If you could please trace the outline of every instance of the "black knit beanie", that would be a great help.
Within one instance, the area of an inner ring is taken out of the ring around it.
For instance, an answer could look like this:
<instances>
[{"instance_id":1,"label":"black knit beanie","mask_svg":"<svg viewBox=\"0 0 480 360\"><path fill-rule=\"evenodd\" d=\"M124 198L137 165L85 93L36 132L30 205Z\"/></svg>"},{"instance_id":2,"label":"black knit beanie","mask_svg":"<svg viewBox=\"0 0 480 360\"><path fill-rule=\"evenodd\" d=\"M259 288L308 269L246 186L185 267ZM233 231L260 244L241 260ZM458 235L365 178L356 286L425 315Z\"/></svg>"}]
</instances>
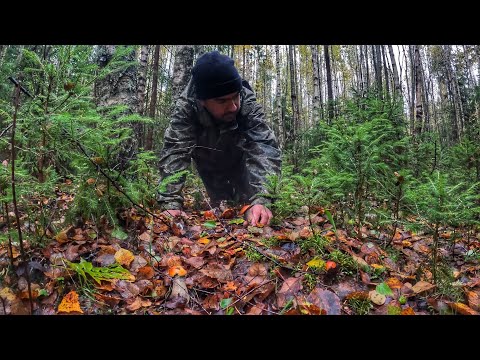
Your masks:
<instances>
[{"instance_id":1,"label":"black knit beanie","mask_svg":"<svg viewBox=\"0 0 480 360\"><path fill-rule=\"evenodd\" d=\"M196 91L196 97L203 100L222 96L242 90L242 82L238 72L234 65L234 61L228 56L221 54L217 51L211 51L200 56L192 70L193 79Z\"/></svg>"}]
</instances>

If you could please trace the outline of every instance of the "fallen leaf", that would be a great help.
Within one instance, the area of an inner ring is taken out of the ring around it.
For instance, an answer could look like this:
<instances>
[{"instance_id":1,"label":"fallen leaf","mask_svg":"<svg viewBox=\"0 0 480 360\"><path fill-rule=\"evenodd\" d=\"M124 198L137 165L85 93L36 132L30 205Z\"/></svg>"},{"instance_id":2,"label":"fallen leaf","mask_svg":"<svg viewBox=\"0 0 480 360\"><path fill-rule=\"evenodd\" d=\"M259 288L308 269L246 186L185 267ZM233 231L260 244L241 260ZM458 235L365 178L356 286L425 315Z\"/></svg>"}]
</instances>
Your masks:
<instances>
[{"instance_id":1,"label":"fallen leaf","mask_svg":"<svg viewBox=\"0 0 480 360\"><path fill-rule=\"evenodd\" d=\"M67 232L73 227L69 227L68 229L63 230L55 236L55 239L61 244L68 242L69 238L68 240Z\"/></svg>"},{"instance_id":2,"label":"fallen leaf","mask_svg":"<svg viewBox=\"0 0 480 360\"><path fill-rule=\"evenodd\" d=\"M114 256L116 262L122 265L124 265L128 267L133 260L134 260L134 256L132 252L128 250L122 248L116 252Z\"/></svg>"},{"instance_id":3,"label":"fallen leaf","mask_svg":"<svg viewBox=\"0 0 480 360\"><path fill-rule=\"evenodd\" d=\"M296 277L290 277L285 280L277 294L277 305L280 309L284 307L290 300L295 299L296 295L302 288L302 277L294 278Z\"/></svg>"},{"instance_id":4,"label":"fallen leaf","mask_svg":"<svg viewBox=\"0 0 480 360\"><path fill-rule=\"evenodd\" d=\"M412 288L412 289L415 294L419 294L425 292L434 288L436 286L434 285L424 281L418 281Z\"/></svg>"},{"instance_id":5,"label":"fallen leaf","mask_svg":"<svg viewBox=\"0 0 480 360\"><path fill-rule=\"evenodd\" d=\"M407 307L403 309L402 310L400 314L401 315L416 315L414 311L411 307Z\"/></svg>"},{"instance_id":6,"label":"fallen leaf","mask_svg":"<svg viewBox=\"0 0 480 360\"><path fill-rule=\"evenodd\" d=\"M476 311L480 311L480 296L478 292L470 291L467 290L465 293L466 293L468 304L472 309Z\"/></svg>"},{"instance_id":7,"label":"fallen leaf","mask_svg":"<svg viewBox=\"0 0 480 360\"><path fill-rule=\"evenodd\" d=\"M5 287L0 290L0 297L3 299L11 302L15 300L16 298L16 296L10 288L6 287Z\"/></svg>"},{"instance_id":8,"label":"fallen leaf","mask_svg":"<svg viewBox=\"0 0 480 360\"><path fill-rule=\"evenodd\" d=\"M185 263L192 266L197 269L201 268L206 262L206 261L204 258L200 257L190 257L185 260Z\"/></svg>"},{"instance_id":9,"label":"fallen leaf","mask_svg":"<svg viewBox=\"0 0 480 360\"><path fill-rule=\"evenodd\" d=\"M448 305L455 311L460 314L465 315L479 315L479 313L468 306L462 303L454 302L447 302Z\"/></svg>"},{"instance_id":10,"label":"fallen leaf","mask_svg":"<svg viewBox=\"0 0 480 360\"><path fill-rule=\"evenodd\" d=\"M58 313L83 313L82 309L80 307L78 294L73 290L68 293L68 294L64 296L58 308Z\"/></svg>"},{"instance_id":11,"label":"fallen leaf","mask_svg":"<svg viewBox=\"0 0 480 360\"><path fill-rule=\"evenodd\" d=\"M154 278L155 272L152 266L145 266L138 269L137 278L137 280L148 279Z\"/></svg>"},{"instance_id":12,"label":"fallen leaf","mask_svg":"<svg viewBox=\"0 0 480 360\"><path fill-rule=\"evenodd\" d=\"M397 278L391 277L386 280L386 284L388 285L390 289L401 289L403 285Z\"/></svg>"},{"instance_id":13,"label":"fallen leaf","mask_svg":"<svg viewBox=\"0 0 480 360\"><path fill-rule=\"evenodd\" d=\"M347 300L353 299L358 300L364 300L369 299L369 293L365 291L355 291L350 293L344 298Z\"/></svg>"},{"instance_id":14,"label":"fallen leaf","mask_svg":"<svg viewBox=\"0 0 480 360\"><path fill-rule=\"evenodd\" d=\"M151 235L146 231L144 232L140 235L138 237L139 240L146 242L151 242Z\"/></svg>"},{"instance_id":15,"label":"fallen leaf","mask_svg":"<svg viewBox=\"0 0 480 360\"><path fill-rule=\"evenodd\" d=\"M319 287L317 287L308 295L306 300L314 305L321 310L322 315L324 310L327 315L341 315L341 305L339 297L336 294L329 290L325 290Z\"/></svg>"}]
</instances>

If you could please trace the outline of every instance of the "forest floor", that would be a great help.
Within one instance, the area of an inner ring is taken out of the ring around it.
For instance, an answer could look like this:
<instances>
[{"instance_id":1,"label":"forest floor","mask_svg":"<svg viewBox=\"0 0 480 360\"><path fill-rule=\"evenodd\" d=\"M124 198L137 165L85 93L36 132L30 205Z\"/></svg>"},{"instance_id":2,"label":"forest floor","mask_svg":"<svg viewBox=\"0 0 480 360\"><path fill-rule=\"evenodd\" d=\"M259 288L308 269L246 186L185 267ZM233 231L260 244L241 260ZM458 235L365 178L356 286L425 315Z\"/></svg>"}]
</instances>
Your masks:
<instances>
[{"instance_id":1,"label":"forest floor","mask_svg":"<svg viewBox=\"0 0 480 360\"><path fill-rule=\"evenodd\" d=\"M18 246L13 245L11 257L8 242L0 243L0 314L175 314L278 315L282 314L385 315L477 314L480 309L480 234L467 234L457 229L441 228L435 267L432 263L433 235L428 233L413 233L400 228L380 231L365 227L361 229L362 239L331 223L320 207L313 213L282 220L281 224L262 227L244 225L241 209L220 207L205 211L187 211L187 217L165 218L157 210L153 216L133 207L120 213L122 230L107 228L101 222L80 221L77 225L65 225L63 216L56 219L43 235L42 246L25 241L25 252L29 267L28 280ZM73 200L73 194L59 192L53 207L65 211ZM23 223L24 233L31 224ZM3 232L8 230L4 223Z\"/></svg>"}]
</instances>

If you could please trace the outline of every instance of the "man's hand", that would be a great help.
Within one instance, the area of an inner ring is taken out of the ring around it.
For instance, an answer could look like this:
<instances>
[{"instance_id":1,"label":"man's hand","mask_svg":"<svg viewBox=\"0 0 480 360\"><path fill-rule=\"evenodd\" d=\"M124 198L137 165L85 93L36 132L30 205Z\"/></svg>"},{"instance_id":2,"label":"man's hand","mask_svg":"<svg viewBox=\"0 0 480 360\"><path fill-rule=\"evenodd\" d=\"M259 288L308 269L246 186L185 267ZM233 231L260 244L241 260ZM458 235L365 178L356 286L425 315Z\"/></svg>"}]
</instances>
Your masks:
<instances>
[{"instance_id":1,"label":"man's hand","mask_svg":"<svg viewBox=\"0 0 480 360\"><path fill-rule=\"evenodd\" d=\"M265 206L260 204L256 204L249 209L245 212L245 221L244 225L248 224L253 226L257 226L258 224L267 225L269 224L273 216L271 211Z\"/></svg>"},{"instance_id":2,"label":"man's hand","mask_svg":"<svg viewBox=\"0 0 480 360\"><path fill-rule=\"evenodd\" d=\"M175 217L179 216L183 217L187 217L187 215L184 211L180 210L176 210L172 209L173 210L166 210L162 212L162 214L168 217Z\"/></svg>"}]
</instances>

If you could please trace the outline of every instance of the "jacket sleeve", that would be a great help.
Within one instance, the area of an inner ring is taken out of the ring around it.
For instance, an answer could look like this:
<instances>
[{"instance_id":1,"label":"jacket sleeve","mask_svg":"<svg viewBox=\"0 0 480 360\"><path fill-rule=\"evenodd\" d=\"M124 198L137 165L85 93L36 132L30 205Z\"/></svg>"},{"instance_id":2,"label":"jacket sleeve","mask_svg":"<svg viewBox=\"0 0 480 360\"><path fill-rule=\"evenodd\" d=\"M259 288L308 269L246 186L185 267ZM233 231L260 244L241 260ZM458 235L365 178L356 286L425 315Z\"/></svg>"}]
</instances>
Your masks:
<instances>
[{"instance_id":1,"label":"jacket sleeve","mask_svg":"<svg viewBox=\"0 0 480 360\"><path fill-rule=\"evenodd\" d=\"M250 204L267 204L271 202L270 199L259 196L259 194L266 192L265 183L267 180L267 175L280 175L281 169L281 153L273 131L269 127L265 121L265 117L262 106L256 102L256 98L252 91L245 90L246 95L243 101L243 107L242 112L246 118L245 133L246 142L244 146L246 155L246 159L247 177L253 194L250 199Z\"/></svg>"},{"instance_id":2,"label":"jacket sleeve","mask_svg":"<svg viewBox=\"0 0 480 360\"><path fill-rule=\"evenodd\" d=\"M194 114L194 106L191 100L182 96L178 100L170 123L165 132L163 149L161 151L159 163L161 181L167 177L189 168L191 161L191 155L196 143L196 138L195 123L193 118ZM174 182L167 184L165 192L159 189L157 199L162 209L182 209L184 200L181 192L185 182L185 176Z\"/></svg>"}]
</instances>

